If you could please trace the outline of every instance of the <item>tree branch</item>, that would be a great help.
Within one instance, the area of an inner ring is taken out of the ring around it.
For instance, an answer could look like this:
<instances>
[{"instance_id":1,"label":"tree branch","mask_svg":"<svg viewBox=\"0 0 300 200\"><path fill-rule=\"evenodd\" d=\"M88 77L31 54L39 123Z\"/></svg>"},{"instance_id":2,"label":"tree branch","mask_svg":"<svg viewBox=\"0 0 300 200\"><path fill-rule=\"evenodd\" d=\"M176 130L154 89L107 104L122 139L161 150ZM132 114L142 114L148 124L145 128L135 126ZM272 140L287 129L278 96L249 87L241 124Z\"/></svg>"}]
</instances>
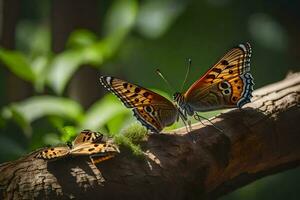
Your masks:
<instances>
[{"instance_id":1,"label":"tree branch","mask_svg":"<svg viewBox=\"0 0 300 200\"><path fill-rule=\"evenodd\" d=\"M299 107L300 97L300 73L294 73L282 81L262 88L255 91L253 101L243 109L233 109L223 113L212 120L215 125L223 129L223 134L210 125L195 124L192 131L188 134L183 128L167 134L150 135L141 145L146 155L144 159L134 157L127 149L121 147L121 154L114 158L94 166L84 157L62 159L50 162L34 158L36 151L17 160L0 165L0 185L1 193L0 198L7 199L30 199L34 197L40 199L63 199L67 198L86 199L194 199L214 199L242 186L262 177L299 166L300 162L300 125L300 111Z\"/></svg>"}]
</instances>

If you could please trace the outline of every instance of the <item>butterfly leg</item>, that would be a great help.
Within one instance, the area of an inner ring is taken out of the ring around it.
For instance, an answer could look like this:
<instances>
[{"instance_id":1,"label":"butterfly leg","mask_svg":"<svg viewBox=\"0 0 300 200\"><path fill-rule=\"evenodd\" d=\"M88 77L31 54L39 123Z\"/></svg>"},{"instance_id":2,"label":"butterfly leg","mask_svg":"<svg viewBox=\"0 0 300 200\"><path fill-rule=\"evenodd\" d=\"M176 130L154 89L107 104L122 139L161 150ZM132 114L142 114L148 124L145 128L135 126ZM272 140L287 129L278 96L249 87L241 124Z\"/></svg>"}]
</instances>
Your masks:
<instances>
[{"instance_id":1,"label":"butterfly leg","mask_svg":"<svg viewBox=\"0 0 300 200\"><path fill-rule=\"evenodd\" d=\"M188 124L190 131L192 131L191 120L188 120Z\"/></svg>"},{"instance_id":2,"label":"butterfly leg","mask_svg":"<svg viewBox=\"0 0 300 200\"><path fill-rule=\"evenodd\" d=\"M115 156L113 155L99 156L97 156L97 154L94 156L90 156L90 158L91 160L94 165L96 164L112 158Z\"/></svg>"},{"instance_id":3,"label":"butterfly leg","mask_svg":"<svg viewBox=\"0 0 300 200\"><path fill-rule=\"evenodd\" d=\"M221 128L217 127L212 121L207 118L203 116L201 116L197 113L195 112L194 116L195 120L199 121L200 122L205 126L206 125L202 122L201 118L205 119L206 120L216 129L222 133L224 132Z\"/></svg>"},{"instance_id":4,"label":"butterfly leg","mask_svg":"<svg viewBox=\"0 0 300 200\"><path fill-rule=\"evenodd\" d=\"M188 132L190 132L192 130L191 126L191 122L192 121L188 120L187 119L186 113L185 115L181 110L177 110L179 111L179 115L184 124L187 131Z\"/></svg>"}]
</instances>

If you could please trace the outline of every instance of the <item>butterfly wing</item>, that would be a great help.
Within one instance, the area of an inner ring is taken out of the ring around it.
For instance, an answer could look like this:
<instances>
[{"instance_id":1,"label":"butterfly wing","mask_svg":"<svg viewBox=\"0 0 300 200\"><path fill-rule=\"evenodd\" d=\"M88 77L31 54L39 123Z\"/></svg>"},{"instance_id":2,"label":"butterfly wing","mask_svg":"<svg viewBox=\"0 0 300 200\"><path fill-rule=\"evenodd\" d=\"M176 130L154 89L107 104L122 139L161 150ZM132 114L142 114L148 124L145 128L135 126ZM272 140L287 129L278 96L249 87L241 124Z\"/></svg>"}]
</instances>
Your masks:
<instances>
[{"instance_id":1,"label":"butterfly wing","mask_svg":"<svg viewBox=\"0 0 300 200\"><path fill-rule=\"evenodd\" d=\"M178 116L178 111L174 104L170 101L162 96L154 92L137 85L127 82L123 80L107 76L101 76L100 80L104 87L116 95L124 104L128 108L132 108L135 116L144 126L152 131L157 133L161 131L165 127L172 124L177 120Z\"/></svg>"},{"instance_id":2,"label":"butterfly wing","mask_svg":"<svg viewBox=\"0 0 300 200\"><path fill-rule=\"evenodd\" d=\"M89 130L84 130L79 133L79 134L74 140L72 144L73 144L73 148L81 144L86 143L92 143L97 141L101 141L103 137L103 134Z\"/></svg>"},{"instance_id":3,"label":"butterfly wing","mask_svg":"<svg viewBox=\"0 0 300 200\"><path fill-rule=\"evenodd\" d=\"M91 155L96 154L104 156L108 154L112 154L119 153L119 149L118 149L117 145L114 144L112 140L108 140L106 141L99 141L88 143L83 143L78 145L70 150L70 154L73 155L77 156L80 155Z\"/></svg>"},{"instance_id":4,"label":"butterfly wing","mask_svg":"<svg viewBox=\"0 0 300 200\"><path fill-rule=\"evenodd\" d=\"M252 96L253 86L254 85L252 76L250 73L250 67L251 47L249 43L241 44L227 52L222 58L197 81L192 85L184 95L187 103L194 111L207 111L217 109L235 107L240 107L249 102Z\"/></svg>"},{"instance_id":5,"label":"butterfly wing","mask_svg":"<svg viewBox=\"0 0 300 200\"><path fill-rule=\"evenodd\" d=\"M40 158L48 160L57 158L64 157L68 155L70 151L70 148L67 146L63 146L61 147L57 147L47 148L37 154L37 158Z\"/></svg>"}]
</instances>

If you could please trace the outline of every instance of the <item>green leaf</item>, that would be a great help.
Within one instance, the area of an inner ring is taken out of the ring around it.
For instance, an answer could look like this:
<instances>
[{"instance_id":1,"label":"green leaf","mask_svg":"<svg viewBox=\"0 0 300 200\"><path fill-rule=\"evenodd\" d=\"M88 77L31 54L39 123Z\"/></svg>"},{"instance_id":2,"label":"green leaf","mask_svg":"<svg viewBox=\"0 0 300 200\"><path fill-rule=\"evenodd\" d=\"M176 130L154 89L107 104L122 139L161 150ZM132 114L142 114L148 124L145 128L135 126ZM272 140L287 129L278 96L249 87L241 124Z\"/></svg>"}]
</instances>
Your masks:
<instances>
[{"instance_id":1,"label":"green leaf","mask_svg":"<svg viewBox=\"0 0 300 200\"><path fill-rule=\"evenodd\" d=\"M37 92L42 92L44 88L45 83L47 78L48 71L47 71L49 67L49 59L45 56L39 56L35 58L34 58L31 63L31 67L36 77L38 77L36 80L34 85Z\"/></svg>"},{"instance_id":2,"label":"green leaf","mask_svg":"<svg viewBox=\"0 0 300 200\"><path fill-rule=\"evenodd\" d=\"M32 82L34 82L36 77L28 61L23 54L19 53L19 52L0 49L0 58L1 60L10 71L22 79L25 80Z\"/></svg>"},{"instance_id":3,"label":"green leaf","mask_svg":"<svg viewBox=\"0 0 300 200\"><path fill-rule=\"evenodd\" d=\"M58 94L62 94L68 82L72 76L80 66L80 65L90 63L88 64L100 65L114 54L127 34L132 28L135 21L137 10L137 1L133 0L116 0L108 12L105 24L106 24L106 37L103 39L95 42L95 36L85 31L74 32L69 41L70 46L74 48L62 53L55 57L52 63L48 78L48 82L51 88Z\"/></svg>"},{"instance_id":4,"label":"green leaf","mask_svg":"<svg viewBox=\"0 0 300 200\"><path fill-rule=\"evenodd\" d=\"M102 99L98 101L93 105L91 107L86 113L86 114L80 125L80 129L85 129L98 130L109 122L113 119L119 116L125 115L130 113L130 109L128 109L115 97L111 94L109 94Z\"/></svg>"},{"instance_id":5,"label":"green leaf","mask_svg":"<svg viewBox=\"0 0 300 200\"><path fill-rule=\"evenodd\" d=\"M56 97L50 96L36 96L25 100L18 103L14 103L10 105L3 110L2 115L6 118L12 118L16 120L21 127L28 127L27 125L38 119L42 117L54 115L73 120L78 122L81 119L83 110L81 106L76 102L72 100L65 98Z\"/></svg>"},{"instance_id":6,"label":"green leaf","mask_svg":"<svg viewBox=\"0 0 300 200\"><path fill-rule=\"evenodd\" d=\"M104 24L105 30L106 35L109 35L122 32L126 32L130 30L133 26L134 25L138 9L138 4L136 0L115 0L108 12L107 16L106 16Z\"/></svg>"},{"instance_id":7,"label":"green leaf","mask_svg":"<svg viewBox=\"0 0 300 200\"><path fill-rule=\"evenodd\" d=\"M72 48L80 48L89 46L97 42L97 35L92 32L88 30L84 30L83 29L79 30L76 30L72 32L69 38L67 43L67 47Z\"/></svg>"},{"instance_id":8,"label":"green leaf","mask_svg":"<svg viewBox=\"0 0 300 200\"><path fill-rule=\"evenodd\" d=\"M145 36L151 38L157 38L164 34L174 22L177 18L184 10L186 6L186 2L182 1L172 0L150 0L144 1L141 5L138 18L137 25L138 30Z\"/></svg>"},{"instance_id":9,"label":"green leaf","mask_svg":"<svg viewBox=\"0 0 300 200\"><path fill-rule=\"evenodd\" d=\"M75 127L73 126L67 126L63 127L60 131L62 133L61 138L62 141L67 142L69 141L77 135L77 131Z\"/></svg>"},{"instance_id":10,"label":"green leaf","mask_svg":"<svg viewBox=\"0 0 300 200\"><path fill-rule=\"evenodd\" d=\"M54 91L58 94L62 94L68 82L72 76L84 61L84 55L82 54L82 50L78 49L74 50L68 50L56 56L53 61L51 65L49 70L47 79L49 84Z\"/></svg>"}]
</instances>

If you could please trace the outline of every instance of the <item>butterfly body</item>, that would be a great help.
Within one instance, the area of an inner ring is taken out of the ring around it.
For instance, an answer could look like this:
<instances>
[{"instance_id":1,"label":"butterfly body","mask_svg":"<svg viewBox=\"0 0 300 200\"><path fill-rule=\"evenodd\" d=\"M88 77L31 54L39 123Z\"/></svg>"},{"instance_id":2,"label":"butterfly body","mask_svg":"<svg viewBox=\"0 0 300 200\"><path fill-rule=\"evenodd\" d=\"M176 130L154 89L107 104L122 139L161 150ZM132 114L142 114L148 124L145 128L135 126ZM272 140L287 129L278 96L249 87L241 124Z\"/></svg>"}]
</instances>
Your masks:
<instances>
[{"instance_id":1,"label":"butterfly body","mask_svg":"<svg viewBox=\"0 0 300 200\"><path fill-rule=\"evenodd\" d=\"M108 76L102 76L100 80L104 87L115 94L124 104L127 107L132 109L136 118L148 129L154 132L159 133L163 128L172 124L180 118L185 122L188 115L193 116L197 112L201 112L215 110L225 108L241 107L245 104L249 102L252 96L253 86L253 79L250 73L250 67L251 47L249 43L241 44L227 52L224 56L184 93L177 92L173 96L174 103L158 94L142 87L123 80Z\"/></svg>"}]
</instances>

